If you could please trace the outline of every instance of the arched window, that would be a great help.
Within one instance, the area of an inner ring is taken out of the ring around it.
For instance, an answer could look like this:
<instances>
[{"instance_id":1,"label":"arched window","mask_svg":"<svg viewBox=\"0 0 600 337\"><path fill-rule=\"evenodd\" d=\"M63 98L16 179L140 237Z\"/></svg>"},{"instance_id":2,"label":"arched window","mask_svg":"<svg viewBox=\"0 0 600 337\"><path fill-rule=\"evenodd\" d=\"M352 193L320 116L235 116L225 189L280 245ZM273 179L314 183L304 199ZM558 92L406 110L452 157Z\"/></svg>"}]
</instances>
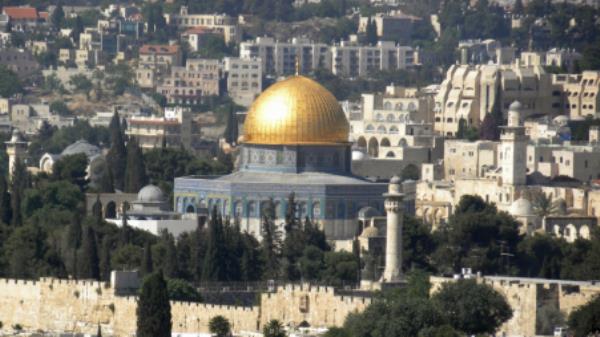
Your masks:
<instances>
[{"instance_id":1,"label":"arched window","mask_svg":"<svg viewBox=\"0 0 600 337\"><path fill-rule=\"evenodd\" d=\"M377 113L375 118L377 122L378 121L383 121L383 115L381 113Z\"/></svg>"},{"instance_id":2,"label":"arched window","mask_svg":"<svg viewBox=\"0 0 600 337\"><path fill-rule=\"evenodd\" d=\"M391 144L388 138L383 138L380 143L380 146L383 147L390 147L391 145Z\"/></svg>"},{"instance_id":3,"label":"arched window","mask_svg":"<svg viewBox=\"0 0 600 337\"><path fill-rule=\"evenodd\" d=\"M386 133L387 131L385 127L386 126L380 125L377 129L378 132L381 133Z\"/></svg>"},{"instance_id":4,"label":"arched window","mask_svg":"<svg viewBox=\"0 0 600 337\"><path fill-rule=\"evenodd\" d=\"M369 124L370 125L367 125L366 129L365 129L367 133L373 133L375 131L375 127L374 126Z\"/></svg>"},{"instance_id":5,"label":"arched window","mask_svg":"<svg viewBox=\"0 0 600 337\"><path fill-rule=\"evenodd\" d=\"M391 134L395 134L399 133L399 131L398 127L394 125L395 126L391 126L389 130L390 135Z\"/></svg>"},{"instance_id":6,"label":"arched window","mask_svg":"<svg viewBox=\"0 0 600 337\"><path fill-rule=\"evenodd\" d=\"M386 158L395 158L395 155L393 151L389 151L388 153L387 151Z\"/></svg>"},{"instance_id":7,"label":"arched window","mask_svg":"<svg viewBox=\"0 0 600 337\"><path fill-rule=\"evenodd\" d=\"M384 105L384 109L387 110L391 110L392 108L392 104L388 101L389 102L385 102Z\"/></svg>"},{"instance_id":8,"label":"arched window","mask_svg":"<svg viewBox=\"0 0 600 337\"><path fill-rule=\"evenodd\" d=\"M404 110L403 109L403 105L400 101L400 103L397 103L395 107L395 110L400 111Z\"/></svg>"},{"instance_id":9,"label":"arched window","mask_svg":"<svg viewBox=\"0 0 600 337\"><path fill-rule=\"evenodd\" d=\"M317 220L321 218L321 205L319 201L315 201L317 202L313 202L312 207L312 218Z\"/></svg>"},{"instance_id":10,"label":"arched window","mask_svg":"<svg viewBox=\"0 0 600 337\"><path fill-rule=\"evenodd\" d=\"M395 116L392 114L388 114L386 118L386 121L391 122L393 122L395 120Z\"/></svg>"}]
</instances>

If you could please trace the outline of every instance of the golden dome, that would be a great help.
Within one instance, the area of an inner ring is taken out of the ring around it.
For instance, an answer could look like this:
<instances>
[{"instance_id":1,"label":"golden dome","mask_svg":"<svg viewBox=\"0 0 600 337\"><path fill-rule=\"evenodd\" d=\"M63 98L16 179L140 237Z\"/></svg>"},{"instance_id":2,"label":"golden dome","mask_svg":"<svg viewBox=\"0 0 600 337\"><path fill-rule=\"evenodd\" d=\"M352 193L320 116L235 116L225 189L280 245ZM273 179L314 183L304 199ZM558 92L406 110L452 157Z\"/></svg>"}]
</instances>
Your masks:
<instances>
[{"instance_id":1,"label":"golden dome","mask_svg":"<svg viewBox=\"0 0 600 337\"><path fill-rule=\"evenodd\" d=\"M256 144L289 145L296 144L315 144L348 143L349 124L341 107L334 96L325 88L313 80L303 76L294 76L274 84L262 93L254 102L250 108L244 124L244 143Z\"/></svg>"}]
</instances>

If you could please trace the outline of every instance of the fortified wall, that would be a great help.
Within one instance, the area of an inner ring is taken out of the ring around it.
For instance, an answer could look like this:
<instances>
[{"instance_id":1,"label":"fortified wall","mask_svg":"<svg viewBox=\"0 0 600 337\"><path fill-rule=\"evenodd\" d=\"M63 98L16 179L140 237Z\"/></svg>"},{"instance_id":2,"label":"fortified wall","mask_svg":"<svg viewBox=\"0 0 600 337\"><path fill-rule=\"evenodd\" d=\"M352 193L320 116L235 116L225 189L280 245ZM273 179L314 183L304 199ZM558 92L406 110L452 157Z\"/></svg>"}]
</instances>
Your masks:
<instances>
[{"instance_id":1,"label":"fortified wall","mask_svg":"<svg viewBox=\"0 0 600 337\"><path fill-rule=\"evenodd\" d=\"M490 285L504 296L514 312L512 318L499 328L498 334L510 336L537 336L536 320L540 307L549 305L558 308L566 317L576 308L589 302L592 298L600 293L600 282L586 282L528 278L500 277L489 276L477 277L473 276L477 282ZM432 292L438 291L443 283L456 281L452 278L431 277Z\"/></svg>"},{"instance_id":2,"label":"fortified wall","mask_svg":"<svg viewBox=\"0 0 600 337\"><path fill-rule=\"evenodd\" d=\"M137 298L133 296L119 296L110 284L101 282L65 280L50 278L43 278L38 281L29 281L6 279L0 279L0 320L4 330L9 330L18 325L26 331L69 332L96 334L99 324L105 336L135 336ZM347 296L339 294L331 287L320 287L305 285L289 285L261 295L260 305L248 307L172 301L171 305L173 332L185 333L208 332L208 324L211 318L221 315L230 320L233 332L248 331L259 331L270 319L277 319L286 324L290 323L297 324L305 322L314 327L326 327L343 324L345 317L351 312L361 311L370 303L370 299L365 297Z\"/></svg>"}]
</instances>

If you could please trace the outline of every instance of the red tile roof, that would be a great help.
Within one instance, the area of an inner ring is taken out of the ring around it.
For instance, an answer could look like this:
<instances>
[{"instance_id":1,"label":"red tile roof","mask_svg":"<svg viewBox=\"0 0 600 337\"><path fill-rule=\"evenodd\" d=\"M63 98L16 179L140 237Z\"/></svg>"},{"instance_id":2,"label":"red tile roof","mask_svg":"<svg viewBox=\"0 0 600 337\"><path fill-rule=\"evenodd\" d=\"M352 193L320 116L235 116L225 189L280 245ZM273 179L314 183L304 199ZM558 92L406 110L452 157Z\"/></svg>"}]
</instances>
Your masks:
<instances>
[{"instance_id":1,"label":"red tile roof","mask_svg":"<svg viewBox=\"0 0 600 337\"><path fill-rule=\"evenodd\" d=\"M9 16L12 20L19 19L26 19L37 20L39 17L36 8L32 7L3 7L3 13Z\"/></svg>"},{"instance_id":2,"label":"red tile roof","mask_svg":"<svg viewBox=\"0 0 600 337\"><path fill-rule=\"evenodd\" d=\"M214 33L215 31L216 30L212 29L202 26L196 26L198 27L193 27L187 30L183 33L183 35L196 34L201 34Z\"/></svg>"},{"instance_id":3,"label":"red tile roof","mask_svg":"<svg viewBox=\"0 0 600 337\"><path fill-rule=\"evenodd\" d=\"M144 54L148 54L152 53L157 54L176 54L179 50L179 46L177 45L150 45L146 44L148 45L144 45L139 49L139 53Z\"/></svg>"}]
</instances>

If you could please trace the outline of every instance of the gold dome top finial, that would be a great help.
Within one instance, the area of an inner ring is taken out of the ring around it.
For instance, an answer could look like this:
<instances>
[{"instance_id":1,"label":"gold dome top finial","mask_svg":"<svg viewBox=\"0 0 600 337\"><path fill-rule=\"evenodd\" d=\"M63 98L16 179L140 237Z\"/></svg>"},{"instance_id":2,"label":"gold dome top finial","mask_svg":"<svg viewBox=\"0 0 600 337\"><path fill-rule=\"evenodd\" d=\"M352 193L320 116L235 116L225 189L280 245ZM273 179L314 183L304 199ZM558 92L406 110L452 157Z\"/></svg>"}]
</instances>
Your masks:
<instances>
[{"instance_id":1,"label":"gold dome top finial","mask_svg":"<svg viewBox=\"0 0 600 337\"><path fill-rule=\"evenodd\" d=\"M303 76L293 76L274 84L265 90L254 102L248 112L244 126L244 143L253 144L286 145L309 145L348 144L349 125L343 110L334 96L325 88L313 80Z\"/></svg>"},{"instance_id":2,"label":"gold dome top finial","mask_svg":"<svg viewBox=\"0 0 600 337\"><path fill-rule=\"evenodd\" d=\"M300 62L298 57L296 55L295 62L295 75L298 76L300 75Z\"/></svg>"}]
</instances>

